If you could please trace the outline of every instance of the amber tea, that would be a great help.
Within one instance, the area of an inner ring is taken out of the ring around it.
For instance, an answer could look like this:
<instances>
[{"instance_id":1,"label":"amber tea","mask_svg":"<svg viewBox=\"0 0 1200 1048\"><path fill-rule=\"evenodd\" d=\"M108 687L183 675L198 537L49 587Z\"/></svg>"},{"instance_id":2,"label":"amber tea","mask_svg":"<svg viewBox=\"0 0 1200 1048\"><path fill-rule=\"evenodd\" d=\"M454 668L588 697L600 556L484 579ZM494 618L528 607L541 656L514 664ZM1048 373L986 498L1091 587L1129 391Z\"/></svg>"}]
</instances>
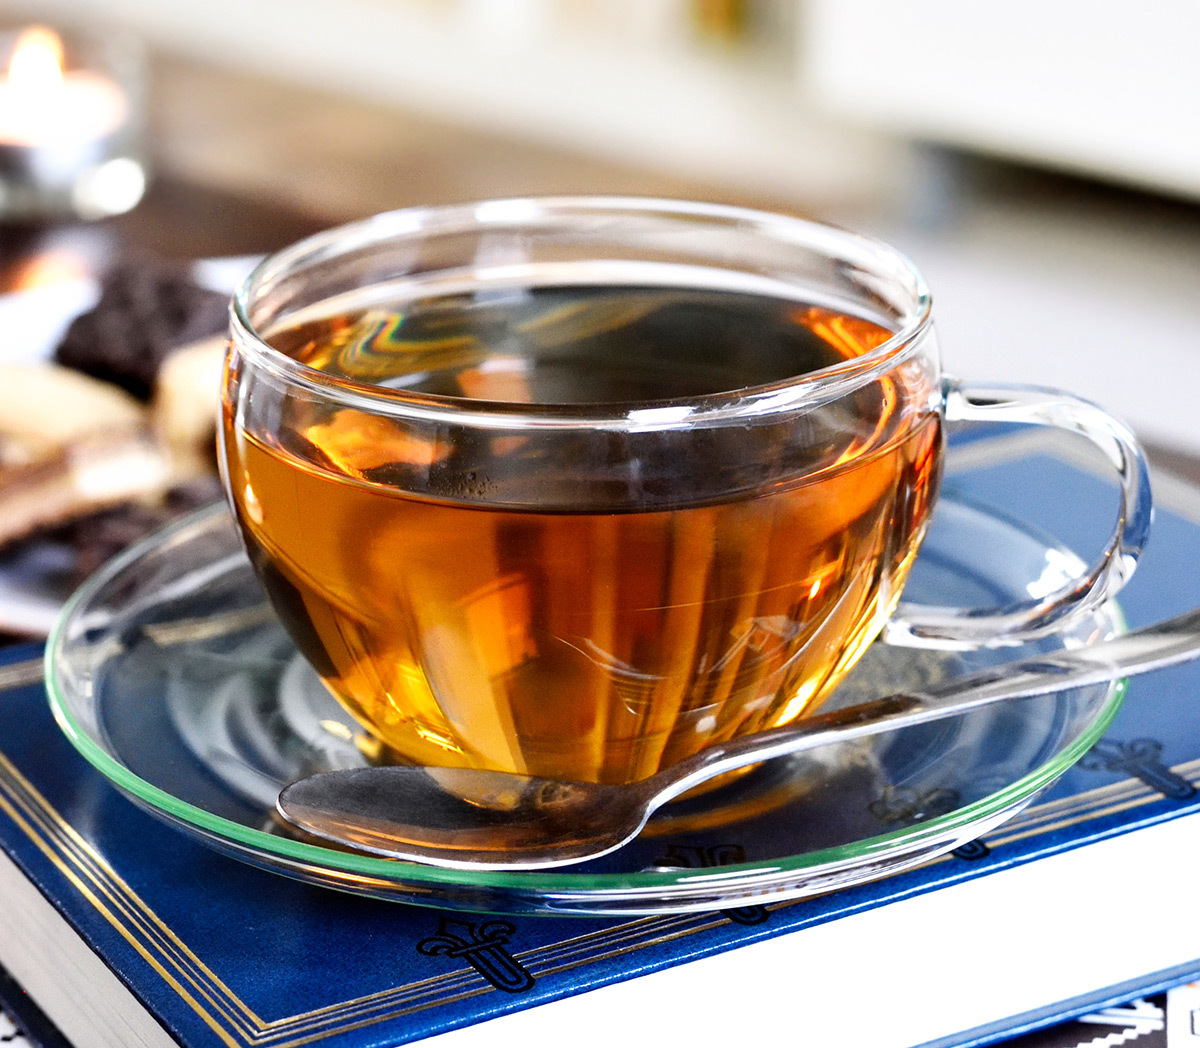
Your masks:
<instances>
[{"instance_id":1,"label":"amber tea","mask_svg":"<svg viewBox=\"0 0 1200 1048\"><path fill-rule=\"evenodd\" d=\"M642 778L720 739L793 720L822 701L873 639L898 600L936 492L942 439L936 404L915 412L910 404L930 399L903 367L892 368L849 394L773 425L688 427L688 405L743 389L765 390L866 354L893 333L879 322L824 305L740 292L680 288L571 286L488 290L316 315L264 334L274 349L331 377L370 386L375 396L417 398L426 414L422 425L351 401L298 396L276 404L269 425L240 425L236 360L227 384L224 449L227 480L253 561L280 616L329 687L383 745L383 759L501 769L575 780L626 781ZM453 408L464 403L485 414L488 403L540 405L547 421L522 429L497 421L468 430L455 425ZM554 421L586 419L617 403L631 422L620 431Z\"/></svg>"}]
</instances>

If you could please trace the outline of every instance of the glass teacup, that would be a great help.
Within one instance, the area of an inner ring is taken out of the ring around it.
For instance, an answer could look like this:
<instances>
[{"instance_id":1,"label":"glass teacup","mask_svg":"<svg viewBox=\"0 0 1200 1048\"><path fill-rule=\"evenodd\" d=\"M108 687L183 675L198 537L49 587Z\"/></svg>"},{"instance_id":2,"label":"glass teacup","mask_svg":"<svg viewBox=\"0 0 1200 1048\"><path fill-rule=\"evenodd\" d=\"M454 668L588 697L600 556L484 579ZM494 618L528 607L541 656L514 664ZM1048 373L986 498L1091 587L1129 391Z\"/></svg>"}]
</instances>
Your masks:
<instances>
[{"instance_id":1,"label":"glass teacup","mask_svg":"<svg viewBox=\"0 0 1200 1048\"><path fill-rule=\"evenodd\" d=\"M1111 597L1133 569L1151 517L1144 463L1130 433L1100 409L1059 391L969 389L941 375L926 287L911 263L883 244L809 222L722 206L651 200L553 199L504 201L392 213L321 234L265 260L237 294L223 400L222 458L225 481L253 563L283 623L322 679L378 743L377 760L506 770L563 780L636 781L712 743L791 721L818 707L882 630L895 640L965 646L1014 642L1060 628L1062 620ZM946 422L964 419L1047 424L1083 434L1104 450L1121 480L1121 511L1112 540L1088 575L1020 606L989 610L912 608L898 603L938 493Z\"/></svg>"}]
</instances>

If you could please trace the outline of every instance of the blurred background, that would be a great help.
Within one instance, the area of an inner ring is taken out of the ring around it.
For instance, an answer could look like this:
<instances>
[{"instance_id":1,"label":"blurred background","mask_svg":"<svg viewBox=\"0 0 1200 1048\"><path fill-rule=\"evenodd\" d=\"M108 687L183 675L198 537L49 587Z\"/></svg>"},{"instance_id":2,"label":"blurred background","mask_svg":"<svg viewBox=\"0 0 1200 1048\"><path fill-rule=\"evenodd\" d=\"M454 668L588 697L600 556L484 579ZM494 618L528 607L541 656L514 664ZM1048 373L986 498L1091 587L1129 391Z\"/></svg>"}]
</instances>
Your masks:
<instances>
[{"instance_id":1,"label":"blurred background","mask_svg":"<svg viewBox=\"0 0 1200 1048\"><path fill-rule=\"evenodd\" d=\"M633 194L723 201L808 216L881 236L908 254L929 278L946 369L974 380L1058 385L1089 397L1128 421L1145 441L1155 467L1200 480L1200 3L1190 0L417 0L0 0L0 364L48 357L72 318L97 302L98 280L133 259L234 260L205 269L220 292L220 325L232 280L246 260L329 226L393 208L522 195ZM0 638L44 634L86 558L38 540L0 549ZM206 389L199 417L210 450L211 397ZM72 47L58 47L33 26L49 27Z\"/></svg>"},{"instance_id":2,"label":"blurred background","mask_svg":"<svg viewBox=\"0 0 1200 1048\"><path fill-rule=\"evenodd\" d=\"M144 48L146 198L118 222L156 250L190 257L267 251L308 230L394 207L498 196L555 193L636 193L722 200L810 215L887 238L915 259L933 286L947 367L971 377L1070 386L1126 417L1165 460L1178 453L1200 455L1200 428L1193 405L1200 368L1200 78L1192 51L1200 33L1200 8L1177 0L1144 0L1135 8L1109 0L1018 0L986 5L940 0L435 0L40 0L34 8L0 0L0 20L10 26L39 22L133 36ZM0 231L8 255L31 234Z\"/></svg>"}]
</instances>

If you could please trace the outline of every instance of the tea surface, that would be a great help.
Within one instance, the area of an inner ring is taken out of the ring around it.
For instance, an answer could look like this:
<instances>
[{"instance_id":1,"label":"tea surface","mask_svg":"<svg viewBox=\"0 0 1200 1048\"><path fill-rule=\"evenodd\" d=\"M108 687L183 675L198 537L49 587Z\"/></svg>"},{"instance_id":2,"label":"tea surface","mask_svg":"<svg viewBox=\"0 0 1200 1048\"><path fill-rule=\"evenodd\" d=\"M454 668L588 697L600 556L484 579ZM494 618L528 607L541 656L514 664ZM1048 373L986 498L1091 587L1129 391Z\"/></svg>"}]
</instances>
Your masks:
<instances>
[{"instance_id":1,"label":"tea surface","mask_svg":"<svg viewBox=\"0 0 1200 1048\"><path fill-rule=\"evenodd\" d=\"M793 302L751 295L687 289L572 287L498 290L417 301L400 310L372 309L318 320L270 333L271 344L295 359L332 375L373 384L469 399L561 404L655 401L725 392L790 379L856 356L891 334L868 321Z\"/></svg>"}]
</instances>

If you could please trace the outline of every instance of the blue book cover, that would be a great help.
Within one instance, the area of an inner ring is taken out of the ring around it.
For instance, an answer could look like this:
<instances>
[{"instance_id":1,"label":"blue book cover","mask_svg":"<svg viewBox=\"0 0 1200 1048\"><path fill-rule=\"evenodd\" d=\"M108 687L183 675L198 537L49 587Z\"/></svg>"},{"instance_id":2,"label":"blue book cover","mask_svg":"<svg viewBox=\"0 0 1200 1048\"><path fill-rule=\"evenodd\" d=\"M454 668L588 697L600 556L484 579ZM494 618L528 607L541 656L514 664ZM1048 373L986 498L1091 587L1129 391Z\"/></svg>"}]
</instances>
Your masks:
<instances>
[{"instance_id":1,"label":"blue book cover","mask_svg":"<svg viewBox=\"0 0 1200 1048\"><path fill-rule=\"evenodd\" d=\"M74 750L48 711L37 648L7 651L0 675L0 959L76 1047L124 1044L289 1048L304 1044L373 1048L431 1038L436 1045L610 1044L615 1037L720 1040L786 1027L809 1044L984 1045L1164 990L1200 975L1200 909L1194 875L1200 850L1200 666L1184 666L1133 680L1122 709L1090 752L1019 814L965 845L891 876L802 899L753 901L695 912L573 917L481 913L384 901L302 883L236 860L176 831L132 804ZM947 497L995 501L1076 549L1095 549L1106 536L1115 499L1109 486L1067 458L1018 440L974 443L961 451ZM1164 482L1150 551L1119 602L1131 626L1200 606L1200 496ZM881 796L873 813L885 827L905 805L910 822L955 801L933 793L921 797ZM673 843L673 862L702 868L727 861L703 835L694 847Z\"/></svg>"}]
</instances>

